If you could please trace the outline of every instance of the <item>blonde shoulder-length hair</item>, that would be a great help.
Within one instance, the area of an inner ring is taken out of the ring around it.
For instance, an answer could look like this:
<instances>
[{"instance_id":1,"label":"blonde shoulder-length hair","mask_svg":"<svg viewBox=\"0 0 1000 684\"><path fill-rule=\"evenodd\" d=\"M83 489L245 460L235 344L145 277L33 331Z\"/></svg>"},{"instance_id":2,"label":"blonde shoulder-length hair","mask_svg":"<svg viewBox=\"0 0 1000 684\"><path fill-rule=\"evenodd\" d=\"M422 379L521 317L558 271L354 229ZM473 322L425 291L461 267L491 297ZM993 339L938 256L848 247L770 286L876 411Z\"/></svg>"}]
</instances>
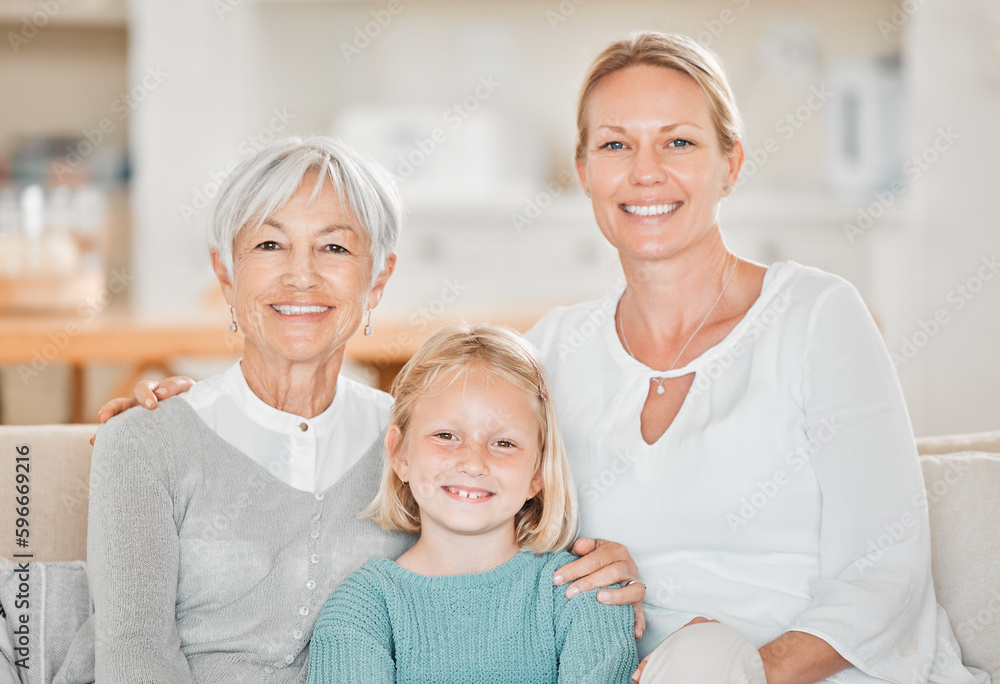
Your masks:
<instances>
[{"instance_id":1,"label":"blonde shoulder-length hair","mask_svg":"<svg viewBox=\"0 0 1000 684\"><path fill-rule=\"evenodd\" d=\"M393 383L394 402L390 421L399 428L402 437L395 448L405 450L412 416L416 405L436 381L443 378L456 378L466 372L481 372L522 390L534 407L539 429L539 456L535 468L541 471L542 487L537 495L525 503L515 516L515 535L517 543L526 550L543 553L566 549L572 542L576 532L576 498L563 443L558 428L546 377L528 343L514 331L506 327L484 324L472 326L464 323L441 329L423 345L404 367ZM362 515L371 518L386 530L420 533L420 512L409 486L401 481L392 467L392 454L387 454L381 485L377 496Z\"/></svg>"}]
</instances>

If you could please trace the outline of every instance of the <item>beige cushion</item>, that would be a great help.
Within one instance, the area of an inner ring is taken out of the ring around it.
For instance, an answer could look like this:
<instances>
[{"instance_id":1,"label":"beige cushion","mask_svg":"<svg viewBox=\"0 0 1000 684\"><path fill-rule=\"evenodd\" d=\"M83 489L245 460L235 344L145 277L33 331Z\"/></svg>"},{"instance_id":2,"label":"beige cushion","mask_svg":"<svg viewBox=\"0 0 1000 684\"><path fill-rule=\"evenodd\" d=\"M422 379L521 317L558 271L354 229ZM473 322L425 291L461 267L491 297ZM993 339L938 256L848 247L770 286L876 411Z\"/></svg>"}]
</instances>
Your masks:
<instances>
[{"instance_id":1,"label":"beige cushion","mask_svg":"<svg viewBox=\"0 0 1000 684\"><path fill-rule=\"evenodd\" d=\"M16 553L32 553L31 561L60 561L85 560L89 477L91 454L90 438L96 431L96 425L40 425L36 426L0 426L0 547L0 555L13 560ZM16 528L15 499L19 494L16 489L16 448L28 446L28 547L17 547L13 532Z\"/></svg>"},{"instance_id":2,"label":"beige cushion","mask_svg":"<svg viewBox=\"0 0 1000 684\"><path fill-rule=\"evenodd\" d=\"M1000 531L1000 454L965 452L921 457L931 526L934 583L939 603L946 609L961 647L965 664L990 672L994 682L1000 682Z\"/></svg>"},{"instance_id":3,"label":"beige cushion","mask_svg":"<svg viewBox=\"0 0 1000 684\"><path fill-rule=\"evenodd\" d=\"M942 454L961 452L979 452L1000 453L1000 431L986 432L927 437L916 440L918 451L921 455Z\"/></svg>"}]
</instances>

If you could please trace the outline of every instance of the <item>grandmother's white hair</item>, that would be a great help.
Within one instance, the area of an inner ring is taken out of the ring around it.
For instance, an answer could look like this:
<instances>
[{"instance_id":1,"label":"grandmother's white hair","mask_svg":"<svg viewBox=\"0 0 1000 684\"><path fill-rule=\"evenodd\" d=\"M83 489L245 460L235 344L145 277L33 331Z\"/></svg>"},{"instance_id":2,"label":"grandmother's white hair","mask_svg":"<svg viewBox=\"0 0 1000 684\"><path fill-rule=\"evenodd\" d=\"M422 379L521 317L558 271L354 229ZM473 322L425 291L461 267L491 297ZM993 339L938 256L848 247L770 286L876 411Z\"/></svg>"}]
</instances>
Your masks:
<instances>
[{"instance_id":1,"label":"grandmother's white hair","mask_svg":"<svg viewBox=\"0 0 1000 684\"><path fill-rule=\"evenodd\" d=\"M331 183L342 202L352 211L371 240L372 280L376 278L385 266L388 256L394 251L402 218L402 205L394 180L382 166L362 156L343 142L328 136L315 136L304 139L297 137L286 138L268 145L238 166L229 177L221 191L213 213L209 234L209 246L217 250L229 274L233 277L233 248L236 236L242 228L256 228L287 203L310 171L320 172L310 199L317 196L325 183Z\"/></svg>"}]
</instances>

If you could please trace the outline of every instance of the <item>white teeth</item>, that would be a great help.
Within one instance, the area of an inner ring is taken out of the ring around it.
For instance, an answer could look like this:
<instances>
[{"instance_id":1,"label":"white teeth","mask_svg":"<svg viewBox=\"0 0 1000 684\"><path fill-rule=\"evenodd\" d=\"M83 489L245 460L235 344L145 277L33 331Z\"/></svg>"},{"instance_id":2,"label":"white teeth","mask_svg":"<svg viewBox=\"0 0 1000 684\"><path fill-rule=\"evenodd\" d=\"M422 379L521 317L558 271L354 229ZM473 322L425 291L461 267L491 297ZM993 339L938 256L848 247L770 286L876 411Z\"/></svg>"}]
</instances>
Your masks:
<instances>
[{"instance_id":1,"label":"white teeth","mask_svg":"<svg viewBox=\"0 0 1000 684\"><path fill-rule=\"evenodd\" d=\"M491 495L486 492L472 492L452 487L445 488L450 492L457 495L462 498L474 499L485 498Z\"/></svg>"},{"instance_id":2,"label":"white teeth","mask_svg":"<svg viewBox=\"0 0 1000 684\"><path fill-rule=\"evenodd\" d=\"M272 308L279 313L283 315L297 315L315 313L321 313L329 309L329 307L323 306L310 306L288 305L272 305Z\"/></svg>"},{"instance_id":3,"label":"white teeth","mask_svg":"<svg viewBox=\"0 0 1000 684\"><path fill-rule=\"evenodd\" d=\"M679 202L671 204L663 205L623 205L624 210L630 214L642 216L655 216L668 213L678 208L682 204Z\"/></svg>"}]
</instances>

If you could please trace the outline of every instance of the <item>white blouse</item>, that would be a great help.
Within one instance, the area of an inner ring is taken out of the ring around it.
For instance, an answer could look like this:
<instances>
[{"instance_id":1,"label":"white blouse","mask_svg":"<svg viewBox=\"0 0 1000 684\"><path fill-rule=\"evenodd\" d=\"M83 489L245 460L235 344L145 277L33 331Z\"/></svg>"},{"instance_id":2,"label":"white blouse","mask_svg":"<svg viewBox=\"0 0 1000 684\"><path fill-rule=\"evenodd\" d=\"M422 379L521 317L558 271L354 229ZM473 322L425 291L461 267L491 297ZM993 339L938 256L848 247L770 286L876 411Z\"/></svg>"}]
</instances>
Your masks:
<instances>
[{"instance_id":1,"label":"white blouse","mask_svg":"<svg viewBox=\"0 0 1000 684\"><path fill-rule=\"evenodd\" d=\"M908 417L897 377L879 332L854 287L836 276L790 262L769 267L759 299L725 339L685 366L668 372L654 371L633 358L620 345L613 317L620 294L550 312L528 333L547 370L580 499L582 534L624 542L637 562L646 590L647 632L639 644L640 658L695 616L711 617L738 629L759 647L791 629L820 636L855 666L831 678L831 682L921 681L932 670L941 682L985 682L962 667L949 623L937 606L930 571L930 537L923 483ZM655 444L646 444L640 434L640 415L652 377L678 377L694 372L694 382L674 421Z\"/></svg>"},{"instance_id":2,"label":"white blouse","mask_svg":"<svg viewBox=\"0 0 1000 684\"><path fill-rule=\"evenodd\" d=\"M181 395L211 429L226 441L266 469L276 478L300 491L317 492L327 489L361 458L388 427L392 399L390 395L340 375L333 401L327 409L313 418L306 418L281 411L263 402L249 387L238 362L223 373L198 383Z\"/></svg>"}]
</instances>

